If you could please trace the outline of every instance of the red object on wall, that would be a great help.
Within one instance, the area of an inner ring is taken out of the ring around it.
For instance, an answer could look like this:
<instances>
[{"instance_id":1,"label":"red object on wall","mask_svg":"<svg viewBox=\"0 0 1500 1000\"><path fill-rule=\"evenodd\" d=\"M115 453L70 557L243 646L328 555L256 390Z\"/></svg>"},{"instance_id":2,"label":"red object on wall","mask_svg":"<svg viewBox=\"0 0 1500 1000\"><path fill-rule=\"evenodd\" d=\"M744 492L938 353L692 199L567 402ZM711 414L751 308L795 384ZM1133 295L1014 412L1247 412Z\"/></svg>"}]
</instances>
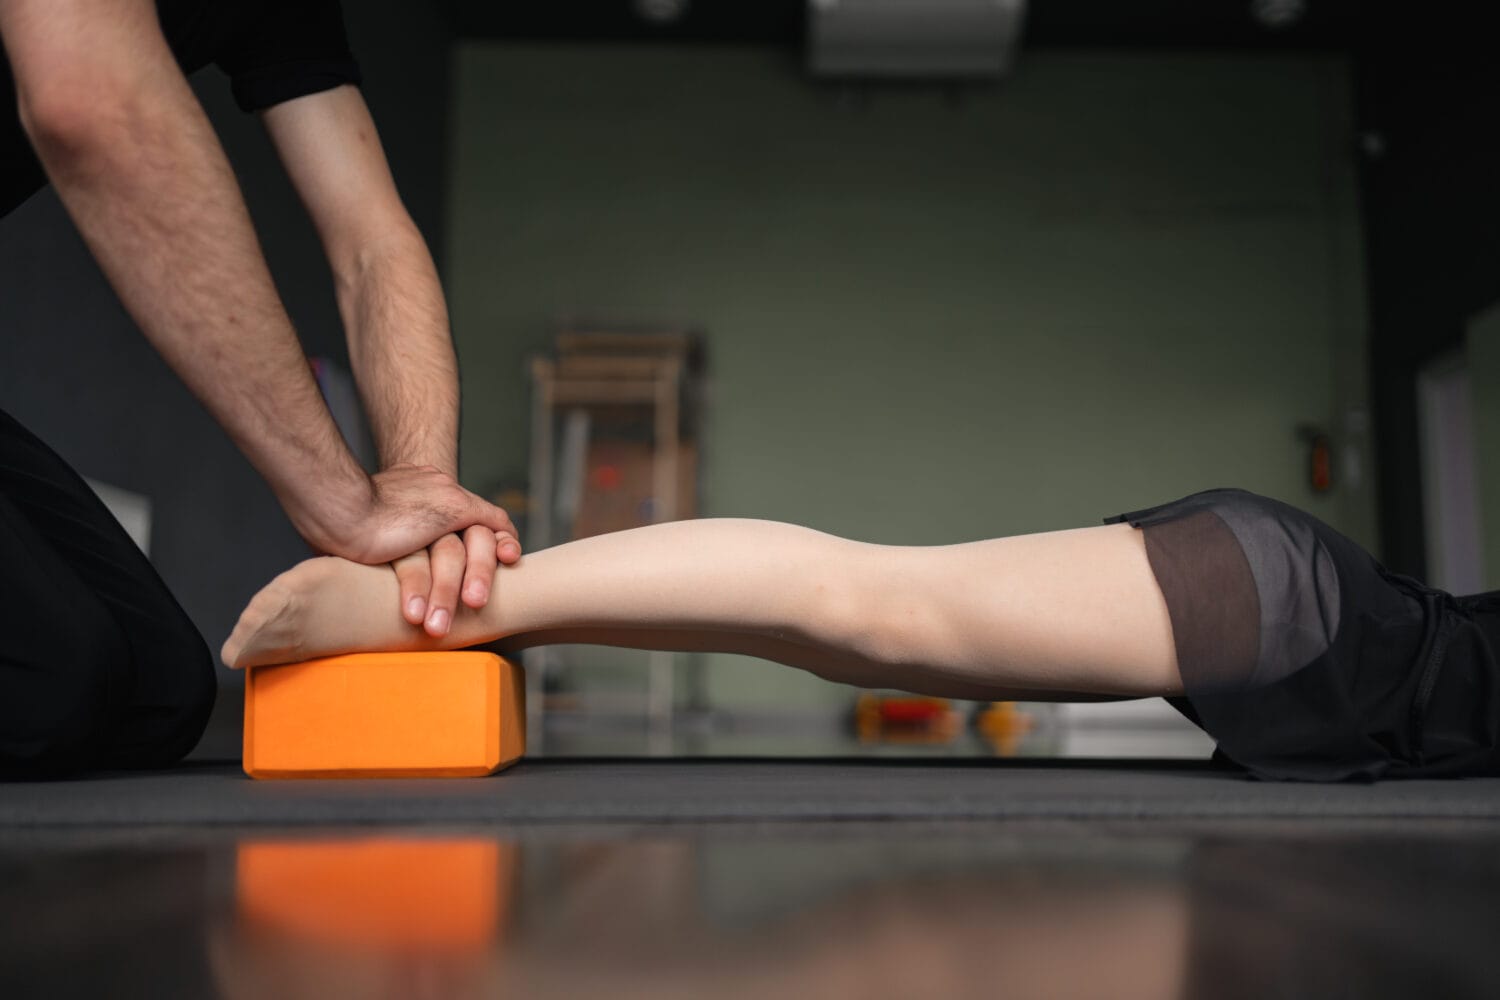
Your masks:
<instances>
[{"instance_id":1,"label":"red object on wall","mask_svg":"<svg viewBox=\"0 0 1500 1000\"><path fill-rule=\"evenodd\" d=\"M1321 493L1329 491L1333 486L1332 463L1332 448L1329 434L1319 426L1311 424L1301 424L1296 427L1297 437L1307 445L1307 470L1309 485L1314 492Z\"/></svg>"},{"instance_id":2,"label":"red object on wall","mask_svg":"<svg viewBox=\"0 0 1500 1000\"><path fill-rule=\"evenodd\" d=\"M616 490L622 485L624 477L619 466L612 464L605 464L595 467L592 471L590 477L590 485L596 489L607 490Z\"/></svg>"},{"instance_id":3,"label":"red object on wall","mask_svg":"<svg viewBox=\"0 0 1500 1000\"><path fill-rule=\"evenodd\" d=\"M1310 452L1310 479L1313 490L1317 492L1327 492L1332 486L1331 466L1331 447L1326 436L1319 435L1312 440Z\"/></svg>"}]
</instances>

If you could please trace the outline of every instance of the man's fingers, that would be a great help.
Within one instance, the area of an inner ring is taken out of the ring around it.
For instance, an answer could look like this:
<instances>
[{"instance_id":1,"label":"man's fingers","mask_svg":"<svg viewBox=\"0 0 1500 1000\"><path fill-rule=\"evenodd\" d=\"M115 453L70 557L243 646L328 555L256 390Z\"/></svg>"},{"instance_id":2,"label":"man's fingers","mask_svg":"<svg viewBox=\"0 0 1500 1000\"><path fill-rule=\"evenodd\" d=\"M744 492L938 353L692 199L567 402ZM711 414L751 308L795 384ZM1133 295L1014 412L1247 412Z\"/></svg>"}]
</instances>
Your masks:
<instances>
[{"instance_id":1,"label":"man's fingers","mask_svg":"<svg viewBox=\"0 0 1500 1000\"><path fill-rule=\"evenodd\" d=\"M392 567L397 575L400 586L402 616L411 625L422 625L427 613L427 599L431 588L430 561L426 549L422 549L394 561Z\"/></svg>"},{"instance_id":2,"label":"man's fingers","mask_svg":"<svg viewBox=\"0 0 1500 1000\"><path fill-rule=\"evenodd\" d=\"M433 637L442 637L450 630L466 568L466 547L456 534L448 534L434 542L429 548L432 583L427 599L427 613L424 625L426 632Z\"/></svg>"},{"instance_id":3,"label":"man's fingers","mask_svg":"<svg viewBox=\"0 0 1500 1000\"><path fill-rule=\"evenodd\" d=\"M493 536L495 541L494 550L499 562L508 565L512 564L519 560L521 553L520 543L514 535L509 533L498 533Z\"/></svg>"},{"instance_id":4,"label":"man's fingers","mask_svg":"<svg viewBox=\"0 0 1500 1000\"><path fill-rule=\"evenodd\" d=\"M489 528L492 532L493 546L486 541L494 556L502 563L511 564L521 557L521 549L517 531L507 512L497 506L490 504L471 494L465 494L471 497L472 503L467 513L466 526ZM472 554L474 544L466 533L465 538ZM489 566L490 573L485 580L486 591L494 568ZM467 603L469 582L466 577L465 598Z\"/></svg>"},{"instance_id":5,"label":"man's fingers","mask_svg":"<svg viewBox=\"0 0 1500 1000\"><path fill-rule=\"evenodd\" d=\"M508 534L515 538L516 530L507 512L501 508L487 502L476 496L465 491L471 502L461 515L462 527L473 525L482 525L489 528L496 534Z\"/></svg>"},{"instance_id":6,"label":"man's fingers","mask_svg":"<svg viewBox=\"0 0 1500 1000\"><path fill-rule=\"evenodd\" d=\"M463 602L471 608L482 608L488 600L497 564L497 547L495 543L496 534L487 527L476 525L465 530L463 537L467 556L462 595Z\"/></svg>"}]
</instances>

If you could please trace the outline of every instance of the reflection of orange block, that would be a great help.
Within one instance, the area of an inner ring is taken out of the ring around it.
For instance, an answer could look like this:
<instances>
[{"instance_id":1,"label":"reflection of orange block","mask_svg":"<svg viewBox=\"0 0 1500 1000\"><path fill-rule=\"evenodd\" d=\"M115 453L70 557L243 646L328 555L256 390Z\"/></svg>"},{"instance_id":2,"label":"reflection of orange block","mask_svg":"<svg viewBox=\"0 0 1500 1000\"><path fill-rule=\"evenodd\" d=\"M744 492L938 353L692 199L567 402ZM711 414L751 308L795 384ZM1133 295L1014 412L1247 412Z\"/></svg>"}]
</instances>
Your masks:
<instances>
[{"instance_id":1,"label":"reflection of orange block","mask_svg":"<svg viewBox=\"0 0 1500 1000\"><path fill-rule=\"evenodd\" d=\"M237 847L236 902L239 915L257 927L280 932L310 944L361 946L390 951L473 951L491 946L503 928L516 862L516 845L481 839L441 840L376 838L359 840L247 842Z\"/></svg>"},{"instance_id":2,"label":"reflection of orange block","mask_svg":"<svg viewBox=\"0 0 1500 1000\"><path fill-rule=\"evenodd\" d=\"M329 777L477 776L489 774L520 759L525 745L524 681L520 667L494 654L479 652L362 653L251 669L246 679L243 761L245 773L256 778Z\"/></svg>"}]
</instances>

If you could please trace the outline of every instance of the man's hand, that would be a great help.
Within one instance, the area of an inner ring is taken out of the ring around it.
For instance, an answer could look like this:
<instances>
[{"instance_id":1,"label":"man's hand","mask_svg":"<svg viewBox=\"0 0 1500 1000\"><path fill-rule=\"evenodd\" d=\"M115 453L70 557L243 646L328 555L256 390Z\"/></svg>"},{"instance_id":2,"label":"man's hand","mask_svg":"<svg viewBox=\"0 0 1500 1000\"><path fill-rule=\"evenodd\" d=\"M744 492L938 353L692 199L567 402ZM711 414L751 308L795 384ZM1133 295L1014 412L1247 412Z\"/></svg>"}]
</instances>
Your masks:
<instances>
[{"instance_id":1,"label":"man's hand","mask_svg":"<svg viewBox=\"0 0 1500 1000\"><path fill-rule=\"evenodd\" d=\"M391 562L402 584L402 614L413 624L422 624L434 638L448 633L460 595L467 606L479 608L487 602L496 565L518 561L521 551L514 526L506 512L462 488L453 477L432 466L397 466L373 475L367 507L327 541L310 540L329 553L367 564Z\"/></svg>"},{"instance_id":2,"label":"man's hand","mask_svg":"<svg viewBox=\"0 0 1500 1000\"><path fill-rule=\"evenodd\" d=\"M387 563L425 548L445 535L477 526L488 528L496 536L504 536L517 551L510 561L519 556L515 527L504 510L465 490L452 476L432 466L394 466L372 476L369 505L355 524L349 526L331 553L367 564Z\"/></svg>"},{"instance_id":3,"label":"man's hand","mask_svg":"<svg viewBox=\"0 0 1500 1000\"><path fill-rule=\"evenodd\" d=\"M514 563L520 556L520 548L513 536L476 525L462 532L443 536L426 549L417 551L392 563L400 584L403 617L412 625L422 625L431 636L440 637L449 631L459 599L468 607L479 609L486 605L497 565Z\"/></svg>"}]
</instances>

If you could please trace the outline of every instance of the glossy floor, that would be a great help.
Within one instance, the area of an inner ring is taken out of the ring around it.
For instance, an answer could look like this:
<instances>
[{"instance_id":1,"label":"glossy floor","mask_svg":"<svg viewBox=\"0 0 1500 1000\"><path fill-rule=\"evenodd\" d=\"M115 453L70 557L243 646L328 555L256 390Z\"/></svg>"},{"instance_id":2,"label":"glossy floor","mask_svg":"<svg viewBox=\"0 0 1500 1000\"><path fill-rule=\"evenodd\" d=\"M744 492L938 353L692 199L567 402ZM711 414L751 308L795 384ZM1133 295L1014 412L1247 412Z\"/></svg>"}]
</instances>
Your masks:
<instances>
[{"instance_id":1,"label":"glossy floor","mask_svg":"<svg viewBox=\"0 0 1500 1000\"><path fill-rule=\"evenodd\" d=\"M684 997L1032 998L1489 997L1500 995L1500 827L1414 823L1180 826L1072 824L859 825L661 829L394 830L5 832L0 842L0 996L17 997Z\"/></svg>"}]
</instances>

